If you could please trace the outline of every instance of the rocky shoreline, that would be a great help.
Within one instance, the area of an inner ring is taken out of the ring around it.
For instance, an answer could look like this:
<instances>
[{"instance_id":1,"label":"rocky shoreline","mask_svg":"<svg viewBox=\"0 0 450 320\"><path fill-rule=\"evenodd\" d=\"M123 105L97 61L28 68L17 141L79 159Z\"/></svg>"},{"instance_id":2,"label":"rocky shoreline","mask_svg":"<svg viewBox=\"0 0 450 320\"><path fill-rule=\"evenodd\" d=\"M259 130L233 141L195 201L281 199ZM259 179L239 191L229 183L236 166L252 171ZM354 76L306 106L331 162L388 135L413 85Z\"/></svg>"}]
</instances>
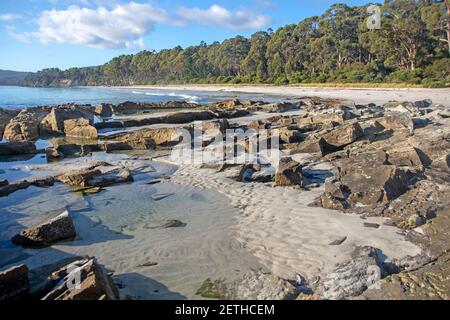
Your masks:
<instances>
[{"instance_id":1,"label":"rocky shoreline","mask_svg":"<svg viewBox=\"0 0 450 320\"><path fill-rule=\"evenodd\" d=\"M0 169L0 200L30 187L53 188L55 184L67 186L71 192L81 193L88 197L112 186L134 183L137 175L155 171L152 161L157 157L169 162L168 153L184 142L180 128L195 132L195 122L203 121L203 132L224 133L228 129L279 131L281 158L276 168L268 163L246 164L207 163L190 169L182 164L171 180L181 184L196 184L200 187L214 188L210 181L228 181L238 188L249 185L301 194L313 193L319 195L308 205L311 211L329 209L340 215L357 214L364 222L364 228L377 230L385 226L399 228L397 232L422 249L420 254L391 259L378 247L366 245L353 245L349 256L326 272L317 273L298 270L297 276L283 276L273 270L249 272L235 281L207 278L198 291L198 295L206 298L251 299L449 299L450 292L449 247L450 119L450 108L428 100L360 105L339 100L305 97L278 103L251 101L229 100L206 105L178 102L148 104L125 102L118 105L102 104L98 106L68 104L59 106L34 107L18 111L0 109L0 132L4 141L0 145L0 158L45 156L49 164L27 166L30 177L8 181ZM120 299L113 276L93 257L88 255L30 270L25 264L9 265L7 270L0 271L0 299L42 299L46 300L103 299ZM69 212L63 211L13 236L11 242L18 246L39 248L74 239L78 234ZM92 159L93 153L127 153L124 160L106 161ZM344 235L329 242L330 248L346 245L351 239ZM201 144L200 149L212 148L218 135L209 135ZM172 220L163 224L163 228L184 227L184 221ZM49 140L52 146L38 148L34 143L39 140ZM72 287L75 269L81 280L81 286ZM248 204L232 204L245 215ZM251 146L245 141L241 147L249 154ZM170 177L162 176L156 180L146 181L149 185ZM383 218L383 223L370 222L372 217ZM200 179L191 172L200 172L206 179ZM70 164L65 161L78 159Z\"/></svg>"}]
</instances>

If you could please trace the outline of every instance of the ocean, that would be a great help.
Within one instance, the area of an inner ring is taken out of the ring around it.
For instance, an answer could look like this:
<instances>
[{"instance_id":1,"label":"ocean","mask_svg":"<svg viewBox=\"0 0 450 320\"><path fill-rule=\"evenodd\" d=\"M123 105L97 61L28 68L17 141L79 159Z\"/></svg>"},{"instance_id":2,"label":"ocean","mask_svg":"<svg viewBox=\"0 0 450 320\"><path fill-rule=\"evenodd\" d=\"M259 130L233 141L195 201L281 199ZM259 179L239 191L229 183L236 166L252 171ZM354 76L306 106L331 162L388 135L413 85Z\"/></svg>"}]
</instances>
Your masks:
<instances>
[{"instance_id":1,"label":"ocean","mask_svg":"<svg viewBox=\"0 0 450 320\"><path fill-rule=\"evenodd\" d=\"M116 104L127 101L140 102L150 102L185 101L202 104L207 103L234 98L273 101L280 99L282 97L270 96L265 96L261 94L240 93L226 92L213 92L191 91L179 90L181 91L154 89L113 88L101 87L85 87L63 88L39 88L8 86L0 86L0 108L19 109L27 107L47 105L55 105L67 103L87 104L96 105L102 102Z\"/></svg>"}]
</instances>

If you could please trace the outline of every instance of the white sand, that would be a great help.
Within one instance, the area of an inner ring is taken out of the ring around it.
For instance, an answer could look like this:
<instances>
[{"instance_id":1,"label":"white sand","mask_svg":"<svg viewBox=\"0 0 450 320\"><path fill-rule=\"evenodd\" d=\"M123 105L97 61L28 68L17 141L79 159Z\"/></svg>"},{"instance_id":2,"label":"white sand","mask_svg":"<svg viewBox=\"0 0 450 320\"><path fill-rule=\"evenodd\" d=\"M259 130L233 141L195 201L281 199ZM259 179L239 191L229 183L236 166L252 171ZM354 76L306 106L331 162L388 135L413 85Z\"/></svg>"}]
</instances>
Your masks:
<instances>
[{"instance_id":1,"label":"white sand","mask_svg":"<svg viewBox=\"0 0 450 320\"><path fill-rule=\"evenodd\" d=\"M302 96L316 96L324 98L336 98L354 101L357 103L377 103L381 104L392 100L403 101L415 101L423 99L431 99L433 102L442 104L446 106L450 106L450 88L427 89L429 88L381 89L376 88L370 89L344 88L325 88L303 87L288 86L284 87L270 86L229 86L211 85L205 86L185 85L173 86L140 86L126 87L140 89L145 88L161 90L199 91L210 92L225 92L248 93L297 97Z\"/></svg>"},{"instance_id":2,"label":"white sand","mask_svg":"<svg viewBox=\"0 0 450 320\"><path fill-rule=\"evenodd\" d=\"M318 196L323 193L323 188L318 188L312 191L305 191L292 188L273 187L269 184L253 183L241 183L228 178L226 172L218 173L210 169L199 169L192 166L185 166L177 171L172 178L173 182L204 188L216 190L226 195L233 206L239 209L236 227L239 241L255 255L266 266L275 274L282 277L293 278L297 272L310 277L329 272L335 264L349 259L351 250L357 245L369 245L381 249L387 257L391 259L404 257L408 255L414 256L420 253L420 249L415 245L405 240L397 228L383 225L378 229L373 229L362 226L364 222L383 223L383 218L368 218L364 220L357 216L326 209L307 206ZM330 246L329 242L347 236L347 240L340 246ZM321 164L320 170L326 168L327 164Z\"/></svg>"}]
</instances>

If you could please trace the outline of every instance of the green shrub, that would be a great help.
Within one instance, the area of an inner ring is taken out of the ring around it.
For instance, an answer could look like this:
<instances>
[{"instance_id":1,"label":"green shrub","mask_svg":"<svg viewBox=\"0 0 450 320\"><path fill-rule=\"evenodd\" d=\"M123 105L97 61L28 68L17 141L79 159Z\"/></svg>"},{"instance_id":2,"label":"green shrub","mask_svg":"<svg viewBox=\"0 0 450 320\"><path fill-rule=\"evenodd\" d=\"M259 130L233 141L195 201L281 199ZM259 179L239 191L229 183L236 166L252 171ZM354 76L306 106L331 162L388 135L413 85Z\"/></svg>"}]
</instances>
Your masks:
<instances>
[{"instance_id":1,"label":"green shrub","mask_svg":"<svg viewBox=\"0 0 450 320\"><path fill-rule=\"evenodd\" d=\"M274 83L275 85L279 85L280 86L289 84L289 80L285 77L279 77L275 79Z\"/></svg>"}]
</instances>

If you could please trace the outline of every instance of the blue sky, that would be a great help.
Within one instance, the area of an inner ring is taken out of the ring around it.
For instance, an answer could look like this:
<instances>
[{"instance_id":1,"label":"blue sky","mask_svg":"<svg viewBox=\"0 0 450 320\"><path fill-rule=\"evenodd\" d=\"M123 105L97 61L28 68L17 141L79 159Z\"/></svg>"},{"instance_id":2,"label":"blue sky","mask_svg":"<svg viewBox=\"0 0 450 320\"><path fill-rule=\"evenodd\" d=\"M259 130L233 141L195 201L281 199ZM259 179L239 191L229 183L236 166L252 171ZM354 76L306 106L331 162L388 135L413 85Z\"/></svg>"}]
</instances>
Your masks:
<instances>
[{"instance_id":1,"label":"blue sky","mask_svg":"<svg viewBox=\"0 0 450 320\"><path fill-rule=\"evenodd\" d=\"M246 0L242 1L206 0L197 1L163 0L156 1L145 0L0 0L0 69L23 71L34 71L49 67L58 67L64 69L76 66L87 66L103 64L113 57L123 54L136 53L143 49L158 50L179 45L183 47L200 43L202 40L207 42L220 41L238 34L248 36L259 30L274 29L289 23L296 23L306 17L322 14L335 1L323 0ZM361 5L370 1L364 0L341 1L349 5Z\"/></svg>"}]
</instances>

